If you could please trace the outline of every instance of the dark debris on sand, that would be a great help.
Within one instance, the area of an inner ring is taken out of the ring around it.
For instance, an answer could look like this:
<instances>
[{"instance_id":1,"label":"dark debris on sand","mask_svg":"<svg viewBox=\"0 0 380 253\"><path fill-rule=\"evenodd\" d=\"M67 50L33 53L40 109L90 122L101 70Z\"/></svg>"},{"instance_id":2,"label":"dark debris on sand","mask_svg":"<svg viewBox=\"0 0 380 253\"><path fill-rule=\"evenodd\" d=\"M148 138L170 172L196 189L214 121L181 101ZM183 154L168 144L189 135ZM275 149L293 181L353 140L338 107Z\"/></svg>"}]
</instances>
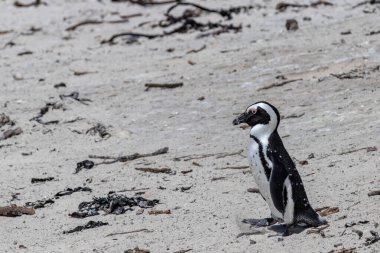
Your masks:
<instances>
[{"instance_id":1,"label":"dark debris on sand","mask_svg":"<svg viewBox=\"0 0 380 253\"><path fill-rule=\"evenodd\" d=\"M150 208L155 206L160 201L156 199L148 200L142 197L128 197L124 195L119 195L114 193L110 193L107 197L101 197L99 198L95 197L92 201L88 202L83 202L79 204L78 208L79 210L70 214L71 217L78 218L83 218L98 215L100 210L107 214L115 214L117 215L122 214L129 210L132 210L131 207L137 206L141 208Z\"/></svg>"},{"instance_id":2,"label":"dark debris on sand","mask_svg":"<svg viewBox=\"0 0 380 253\"><path fill-rule=\"evenodd\" d=\"M71 230L65 231L62 233L67 234L77 232L79 232L83 230L94 228L107 225L109 224L107 222L97 221L91 221L93 220L89 221L89 222L82 226L78 226Z\"/></svg>"}]
</instances>

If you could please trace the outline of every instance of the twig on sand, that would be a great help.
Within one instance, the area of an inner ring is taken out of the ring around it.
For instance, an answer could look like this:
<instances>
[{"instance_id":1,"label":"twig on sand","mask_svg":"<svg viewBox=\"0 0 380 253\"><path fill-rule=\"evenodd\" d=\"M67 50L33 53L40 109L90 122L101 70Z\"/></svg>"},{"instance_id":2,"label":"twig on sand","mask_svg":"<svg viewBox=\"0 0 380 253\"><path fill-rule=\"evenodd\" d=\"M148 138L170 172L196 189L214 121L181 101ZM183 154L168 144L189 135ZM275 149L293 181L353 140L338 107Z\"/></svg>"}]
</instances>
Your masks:
<instances>
[{"instance_id":1,"label":"twig on sand","mask_svg":"<svg viewBox=\"0 0 380 253\"><path fill-rule=\"evenodd\" d=\"M214 156L216 156L217 159L222 158L224 158L228 156L240 155L243 151L244 150L238 150L240 151L230 152L225 152L209 154L190 155L183 156L174 158L175 161L181 161L179 160L183 159L183 161L187 161L192 160L206 158Z\"/></svg>"},{"instance_id":2,"label":"twig on sand","mask_svg":"<svg viewBox=\"0 0 380 253\"><path fill-rule=\"evenodd\" d=\"M45 4L47 3L44 3L40 0L34 0L36 1L26 4L22 3L18 1L14 2L14 6L17 7L29 7L34 6L36 7L43 4L47 5Z\"/></svg>"},{"instance_id":3,"label":"twig on sand","mask_svg":"<svg viewBox=\"0 0 380 253\"><path fill-rule=\"evenodd\" d=\"M380 195L380 190L374 190L376 191L372 191L368 193L368 196L373 196Z\"/></svg>"},{"instance_id":4,"label":"twig on sand","mask_svg":"<svg viewBox=\"0 0 380 253\"><path fill-rule=\"evenodd\" d=\"M340 211L338 207L323 207L321 208L316 208L315 211L319 213L322 216L326 216L336 213Z\"/></svg>"},{"instance_id":5,"label":"twig on sand","mask_svg":"<svg viewBox=\"0 0 380 253\"><path fill-rule=\"evenodd\" d=\"M133 233L146 232L152 232L154 231L150 230L143 228L145 229L132 230L134 231L119 232L113 233L106 235L106 237L118 235L129 234Z\"/></svg>"},{"instance_id":6,"label":"twig on sand","mask_svg":"<svg viewBox=\"0 0 380 253\"><path fill-rule=\"evenodd\" d=\"M135 4L141 5L142 6L155 5L159 5L173 3L179 2L179 0L166 0L162 1L144 0L111 0L111 2L129 2Z\"/></svg>"},{"instance_id":7,"label":"twig on sand","mask_svg":"<svg viewBox=\"0 0 380 253\"><path fill-rule=\"evenodd\" d=\"M173 171L169 168L157 168L149 167L146 167L142 168L135 168L135 170L146 172L155 173L162 173L171 174L172 172Z\"/></svg>"},{"instance_id":8,"label":"twig on sand","mask_svg":"<svg viewBox=\"0 0 380 253\"><path fill-rule=\"evenodd\" d=\"M205 49L206 47L206 45L203 45L201 48L197 49L193 49L186 52L186 54L197 53Z\"/></svg>"},{"instance_id":9,"label":"twig on sand","mask_svg":"<svg viewBox=\"0 0 380 253\"><path fill-rule=\"evenodd\" d=\"M278 83L274 83L270 85L259 88L256 90L258 91L270 89L276 87L280 87L290 83L302 80L304 79L291 79L293 80L288 80Z\"/></svg>"},{"instance_id":10,"label":"twig on sand","mask_svg":"<svg viewBox=\"0 0 380 253\"><path fill-rule=\"evenodd\" d=\"M117 157L107 156L89 155L89 158L96 159L102 159L105 161L97 163L96 165L105 164L112 164L118 162L124 162L131 161L136 159L165 154L167 153L169 149L168 147L164 147L151 153L142 154L138 153L135 153L131 155L121 156Z\"/></svg>"},{"instance_id":11,"label":"twig on sand","mask_svg":"<svg viewBox=\"0 0 380 253\"><path fill-rule=\"evenodd\" d=\"M306 233L309 234L314 233L318 234L323 230L329 227L329 225L324 225L314 228L309 229Z\"/></svg>"},{"instance_id":12,"label":"twig on sand","mask_svg":"<svg viewBox=\"0 0 380 253\"><path fill-rule=\"evenodd\" d=\"M156 210L155 209L148 211L148 214L151 215L168 214L171 214L171 210L170 209L164 210Z\"/></svg>"},{"instance_id":13,"label":"twig on sand","mask_svg":"<svg viewBox=\"0 0 380 253\"><path fill-rule=\"evenodd\" d=\"M119 20L106 21L104 20L90 20L92 19L82 21L76 24L72 25L67 28L66 27L66 31L73 31L82 26L90 25L107 24L117 24L122 23L129 22L129 18L138 17L143 15L140 13L136 13L138 14L132 14L127 16L123 16L123 18Z\"/></svg>"},{"instance_id":14,"label":"twig on sand","mask_svg":"<svg viewBox=\"0 0 380 253\"><path fill-rule=\"evenodd\" d=\"M145 86L146 87L145 91L148 91L152 88L170 89L181 87L183 86L183 83L181 82L177 83L146 83Z\"/></svg>"},{"instance_id":15,"label":"twig on sand","mask_svg":"<svg viewBox=\"0 0 380 253\"><path fill-rule=\"evenodd\" d=\"M234 170L247 169L250 167L248 166L225 166L227 167L216 168L216 170L221 170L232 169Z\"/></svg>"}]
</instances>

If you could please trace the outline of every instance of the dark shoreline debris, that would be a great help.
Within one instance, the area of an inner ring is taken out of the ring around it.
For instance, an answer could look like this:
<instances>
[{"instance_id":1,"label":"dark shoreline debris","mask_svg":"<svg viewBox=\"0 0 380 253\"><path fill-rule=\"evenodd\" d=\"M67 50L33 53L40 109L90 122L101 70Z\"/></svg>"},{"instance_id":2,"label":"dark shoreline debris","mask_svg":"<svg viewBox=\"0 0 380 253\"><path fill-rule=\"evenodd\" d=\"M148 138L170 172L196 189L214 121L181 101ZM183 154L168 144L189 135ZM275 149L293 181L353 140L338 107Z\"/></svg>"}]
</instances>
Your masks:
<instances>
[{"instance_id":1,"label":"dark shoreline debris","mask_svg":"<svg viewBox=\"0 0 380 253\"><path fill-rule=\"evenodd\" d=\"M125 32L112 35L109 39L102 40L100 44L115 44L115 39L122 37L129 36L127 43L133 43L137 41L139 37L143 37L151 39L169 36L178 33L186 33L192 31L198 31L202 32L215 31L211 33L205 33L201 36L217 35L231 31L236 32L241 32L242 26L240 25L236 26L232 24L222 22L224 21L203 23L195 20L195 18L199 17L202 12L213 13L218 15L225 20L232 20L232 14L238 14L242 12L247 12L255 7L251 5L247 6L238 6L227 9L214 9L208 8L199 4L181 1L175 1L173 5L168 8L164 14L165 18L154 25L164 29L175 26L176 27L169 30L164 30L160 33L153 34L149 34L134 32ZM192 7L192 9L185 9L180 17L172 15L172 11L181 6ZM261 8L261 5L256 7ZM147 3L145 0L143 4Z\"/></svg>"},{"instance_id":2,"label":"dark shoreline debris","mask_svg":"<svg viewBox=\"0 0 380 253\"><path fill-rule=\"evenodd\" d=\"M256 90L258 91L270 89L276 87L280 87L290 83L302 80L304 79L291 79L293 80L288 80L278 83L274 83L270 85L259 88Z\"/></svg>"},{"instance_id":3,"label":"dark shoreline debris","mask_svg":"<svg viewBox=\"0 0 380 253\"><path fill-rule=\"evenodd\" d=\"M33 178L31 179L31 183L37 183L51 181L55 179L54 177L49 177L45 178Z\"/></svg>"},{"instance_id":4,"label":"dark shoreline debris","mask_svg":"<svg viewBox=\"0 0 380 253\"><path fill-rule=\"evenodd\" d=\"M145 91L149 91L152 88L170 89L181 87L183 86L183 83L181 82L177 83L146 83L145 86L146 87Z\"/></svg>"},{"instance_id":5,"label":"dark shoreline debris","mask_svg":"<svg viewBox=\"0 0 380 253\"><path fill-rule=\"evenodd\" d=\"M1 135L0 140L5 140L14 136L21 134L24 131L19 127L18 127L14 129L11 129L4 131L2 137Z\"/></svg>"},{"instance_id":6,"label":"dark shoreline debris","mask_svg":"<svg viewBox=\"0 0 380 253\"><path fill-rule=\"evenodd\" d=\"M63 109L63 104L55 102L51 103L52 102L47 102L44 107L41 108L39 114L31 119L29 120L31 121L35 121L43 125L57 124L60 121L56 120L45 122L42 119L42 118L50 109L55 110L59 109Z\"/></svg>"},{"instance_id":7,"label":"dark shoreline debris","mask_svg":"<svg viewBox=\"0 0 380 253\"><path fill-rule=\"evenodd\" d=\"M106 21L104 20L85 20L71 26L65 29L67 31L73 31L82 26L90 25L109 24L117 24L129 22L129 19L135 17L139 17L143 15L140 13L136 13L138 14L133 14L126 16L119 20Z\"/></svg>"},{"instance_id":8,"label":"dark shoreline debris","mask_svg":"<svg viewBox=\"0 0 380 253\"><path fill-rule=\"evenodd\" d=\"M373 235L370 237L366 238L366 242L363 244L366 246L368 246L379 241L380 241L380 237L378 233L378 232L372 230L369 232Z\"/></svg>"},{"instance_id":9,"label":"dark shoreline debris","mask_svg":"<svg viewBox=\"0 0 380 253\"><path fill-rule=\"evenodd\" d=\"M97 221L92 221L92 220L82 226L78 226L71 230L65 231L64 230L63 234L67 234L77 232L79 232L83 230L94 228L107 225L109 224L107 222Z\"/></svg>"},{"instance_id":10,"label":"dark shoreline debris","mask_svg":"<svg viewBox=\"0 0 380 253\"><path fill-rule=\"evenodd\" d=\"M95 165L95 163L93 161L89 160L83 160L85 161L78 162L77 165L76 169L74 173L75 174L76 174L84 168L85 169L90 169L94 167Z\"/></svg>"},{"instance_id":11,"label":"dark shoreline debris","mask_svg":"<svg viewBox=\"0 0 380 253\"><path fill-rule=\"evenodd\" d=\"M95 135L96 134L100 134L98 135L102 138L107 138L111 137L111 134L107 132L107 129L103 124L99 123L93 127L87 130L86 133L87 134Z\"/></svg>"},{"instance_id":12,"label":"dark shoreline debris","mask_svg":"<svg viewBox=\"0 0 380 253\"><path fill-rule=\"evenodd\" d=\"M105 161L97 163L96 165L105 164L112 164L118 162L125 162L137 159L142 158L160 155L165 154L167 153L169 149L168 147L164 147L151 153L142 154L138 153L135 153L131 155L122 156L118 157L105 156L89 155L89 158L96 159L102 159Z\"/></svg>"},{"instance_id":13,"label":"dark shoreline debris","mask_svg":"<svg viewBox=\"0 0 380 253\"><path fill-rule=\"evenodd\" d=\"M36 1L27 4L23 3L22 3L19 1L15 1L14 4L15 7L33 7L31 6L38 7L40 5L46 5L46 3L45 3L40 0L34 0Z\"/></svg>"},{"instance_id":14,"label":"dark shoreline debris","mask_svg":"<svg viewBox=\"0 0 380 253\"><path fill-rule=\"evenodd\" d=\"M58 89L59 88L66 88L67 87L65 83L61 82L61 83L54 84L54 88Z\"/></svg>"},{"instance_id":15,"label":"dark shoreline debris","mask_svg":"<svg viewBox=\"0 0 380 253\"><path fill-rule=\"evenodd\" d=\"M150 250L145 249L141 249L137 247L133 248L135 249L129 249L124 251L124 253L150 253Z\"/></svg>"},{"instance_id":16,"label":"dark shoreline debris","mask_svg":"<svg viewBox=\"0 0 380 253\"><path fill-rule=\"evenodd\" d=\"M225 152L208 154L204 154L188 155L177 157L176 157L172 160L177 161L181 161L182 158L183 160L184 161L188 161L196 159L208 158L209 157L216 156L217 159L224 158L230 156L239 155L244 151L242 150L238 150L240 151L232 152Z\"/></svg>"},{"instance_id":17,"label":"dark shoreline debris","mask_svg":"<svg viewBox=\"0 0 380 253\"><path fill-rule=\"evenodd\" d=\"M0 128L3 127L3 126L8 124L12 126L15 124L14 122L10 120L10 117L3 113L1 113L0 116Z\"/></svg>"},{"instance_id":18,"label":"dark shoreline debris","mask_svg":"<svg viewBox=\"0 0 380 253\"><path fill-rule=\"evenodd\" d=\"M89 104L85 102L92 102L92 100L91 99L83 98L79 98L79 92L73 91L75 92L69 93L71 94L65 95L63 94L59 96L62 101L65 98L70 98L81 103L85 105L89 105Z\"/></svg>"},{"instance_id":19,"label":"dark shoreline debris","mask_svg":"<svg viewBox=\"0 0 380 253\"><path fill-rule=\"evenodd\" d=\"M315 2L313 2L309 5L305 4L300 4L283 2L279 2L276 6L276 10L280 12L284 12L285 11L289 8L307 8L311 7L315 8L319 6L320 5L328 6L332 6L334 5L330 2L323 0L319 0Z\"/></svg>"},{"instance_id":20,"label":"dark shoreline debris","mask_svg":"<svg viewBox=\"0 0 380 253\"><path fill-rule=\"evenodd\" d=\"M151 200L146 199L142 197L128 197L124 195L120 195L112 193L107 196L108 197L93 198L93 200L89 202L84 202L80 203L78 207L78 211L74 212L68 215L74 218L83 218L91 216L99 215L99 211L103 211L106 214L113 214L117 215L122 214L129 210L132 210L131 207L139 206L141 208L149 208L153 207L159 203L159 200L155 199Z\"/></svg>"},{"instance_id":21,"label":"dark shoreline debris","mask_svg":"<svg viewBox=\"0 0 380 253\"><path fill-rule=\"evenodd\" d=\"M154 215L167 214L171 214L171 210L170 209L164 210L156 210L155 209L148 211L149 216L150 215Z\"/></svg>"},{"instance_id":22,"label":"dark shoreline debris","mask_svg":"<svg viewBox=\"0 0 380 253\"><path fill-rule=\"evenodd\" d=\"M248 166L225 166L227 167L216 168L216 170L223 170L232 169L234 170L247 169L250 167Z\"/></svg>"},{"instance_id":23,"label":"dark shoreline debris","mask_svg":"<svg viewBox=\"0 0 380 253\"><path fill-rule=\"evenodd\" d=\"M380 1L378 0L365 0L367 1L363 1L359 3L352 7L352 9L359 7L363 5L370 4L372 5L376 4L380 4Z\"/></svg>"},{"instance_id":24,"label":"dark shoreline debris","mask_svg":"<svg viewBox=\"0 0 380 253\"><path fill-rule=\"evenodd\" d=\"M364 35L366 36L370 36L380 34L380 30L376 31L372 31Z\"/></svg>"},{"instance_id":25,"label":"dark shoreline debris","mask_svg":"<svg viewBox=\"0 0 380 253\"><path fill-rule=\"evenodd\" d=\"M380 65L377 65L377 66L366 69L354 69L349 71L349 72L337 74L329 74L339 79L355 79L364 78L367 74L368 76L371 72L375 72L380 70Z\"/></svg>"},{"instance_id":26,"label":"dark shoreline debris","mask_svg":"<svg viewBox=\"0 0 380 253\"><path fill-rule=\"evenodd\" d=\"M35 214L35 210L33 208L25 207L18 206L14 204L13 204L9 206L0 207L0 216L13 217L21 216L22 214L31 215Z\"/></svg>"},{"instance_id":27,"label":"dark shoreline debris","mask_svg":"<svg viewBox=\"0 0 380 253\"><path fill-rule=\"evenodd\" d=\"M326 216L336 213L340 211L338 207L323 207L321 208L316 208L315 211L319 213L322 216Z\"/></svg>"},{"instance_id":28,"label":"dark shoreline debris","mask_svg":"<svg viewBox=\"0 0 380 253\"><path fill-rule=\"evenodd\" d=\"M160 173L173 174L173 171L169 168L161 168L145 167L137 167L139 168L135 168L135 170L146 172L155 173Z\"/></svg>"},{"instance_id":29,"label":"dark shoreline debris","mask_svg":"<svg viewBox=\"0 0 380 253\"><path fill-rule=\"evenodd\" d=\"M173 3L179 2L181 0L166 0L162 1L144 0L111 0L111 2L121 3L122 2L128 2L134 4L140 5L142 6L155 5L159 5Z\"/></svg>"},{"instance_id":30,"label":"dark shoreline debris","mask_svg":"<svg viewBox=\"0 0 380 253\"><path fill-rule=\"evenodd\" d=\"M288 31L295 31L299 29L299 27L298 23L296 19L287 19L286 22L285 26Z\"/></svg>"},{"instance_id":31,"label":"dark shoreline debris","mask_svg":"<svg viewBox=\"0 0 380 253\"><path fill-rule=\"evenodd\" d=\"M35 209L43 208L47 205L55 203L55 201L53 199L49 198L50 199L38 200L34 202L29 202L25 203L25 206L29 207L33 207Z\"/></svg>"},{"instance_id":32,"label":"dark shoreline debris","mask_svg":"<svg viewBox=\"0 0 380 253\"><path fill-rule=\"evenodd\" d=\"M329 227L328 223L327 225L323 225L318 227L309 229L306 233L309 234L315 233L316 234L320 234L321 232L322 231L327 228Z\"/></svg>"},{"instance_id":33,"label":"dark shoreline debris","mask_svg":"<svg viewBox=\"0 0 380 253\"><path fill-rule=\"evenodd\" d=\"M375 190L368 193L369 198L370 197L373 196L380 195L380 190Z\"/></svg>"},{"instance_id":34,"label":"dark shoreline debris","mask_svg":"<svg viewBox=\"0 0 380 253\"><path fill-rule=\"evenodd\" d=\"M131 231L123 232L119 232L113 233L106 235L106 237L118 235L131 234L131 233L146 232L153 232L152 230L144 229L140 229ZM143 208L142 210L144 210Z\"/></svg>"},{"instance_id":35,"label":"dark shoreline debris","mask_svg":"<svg viewBox=\"0 0 380 253\"><path fill-rule=\"evenodd\" d=\"M247 192L254 193L260 193L259 189L257 188L249 188L248 187Z\"/></svg>"},{"instance_id":36,"label":"dark shoreline debris","mask_svg":"<svg viewBox=\"0 0 380 253\"><path fill-rule=\"evenodd\" d=\"M83 191L84 192L92 192L92 189L88 187L77 187L75 188L67 188L64 190L59 192L54 195L57 198L63 196L70 195L74 193L75 192Z\"/></svg>"}]
</instances>

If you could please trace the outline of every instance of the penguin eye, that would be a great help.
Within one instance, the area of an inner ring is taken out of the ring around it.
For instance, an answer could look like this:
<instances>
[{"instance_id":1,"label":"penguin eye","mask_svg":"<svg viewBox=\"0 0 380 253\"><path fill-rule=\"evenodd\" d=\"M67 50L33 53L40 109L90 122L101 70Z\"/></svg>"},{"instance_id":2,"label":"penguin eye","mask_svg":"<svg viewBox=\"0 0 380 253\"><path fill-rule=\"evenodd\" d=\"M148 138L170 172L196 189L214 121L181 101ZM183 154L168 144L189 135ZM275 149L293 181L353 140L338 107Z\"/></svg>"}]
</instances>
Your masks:
<instances>
[{"instance_id":1,"label":"penguin eye","mask_svg":"<svg viewBox=\"0 0 380 253\"><path fill-rule=\"evenodd\" d=\"M256 114L257 110L254 108L250 109L249 108L248 113Z\"/></svg>"}]
</instances>

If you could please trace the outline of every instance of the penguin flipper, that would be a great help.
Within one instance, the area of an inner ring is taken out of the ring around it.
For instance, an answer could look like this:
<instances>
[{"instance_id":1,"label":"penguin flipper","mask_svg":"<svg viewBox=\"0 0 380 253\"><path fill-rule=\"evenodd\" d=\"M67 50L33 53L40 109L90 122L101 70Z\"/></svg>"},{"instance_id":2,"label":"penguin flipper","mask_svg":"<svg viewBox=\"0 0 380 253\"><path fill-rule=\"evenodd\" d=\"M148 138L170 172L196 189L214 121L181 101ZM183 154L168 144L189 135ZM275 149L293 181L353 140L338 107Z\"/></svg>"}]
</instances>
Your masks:
<instances>
[{"instance_id":1,"label":"penguin flipper","mask_svg":"<svg viewBox=\"0 0 380 253\"><path fill-rule=\"evenodd\" d=\"M288 196L287 196L286 192L284 195L284 183L287 177L288 177L288 173L284 165L279 161L274 161L273 163L273 167L270 178L269 182L270 184L270 192L273 203L276 209L282 213L284 213Z\"/></svg>"}]
</instances>

